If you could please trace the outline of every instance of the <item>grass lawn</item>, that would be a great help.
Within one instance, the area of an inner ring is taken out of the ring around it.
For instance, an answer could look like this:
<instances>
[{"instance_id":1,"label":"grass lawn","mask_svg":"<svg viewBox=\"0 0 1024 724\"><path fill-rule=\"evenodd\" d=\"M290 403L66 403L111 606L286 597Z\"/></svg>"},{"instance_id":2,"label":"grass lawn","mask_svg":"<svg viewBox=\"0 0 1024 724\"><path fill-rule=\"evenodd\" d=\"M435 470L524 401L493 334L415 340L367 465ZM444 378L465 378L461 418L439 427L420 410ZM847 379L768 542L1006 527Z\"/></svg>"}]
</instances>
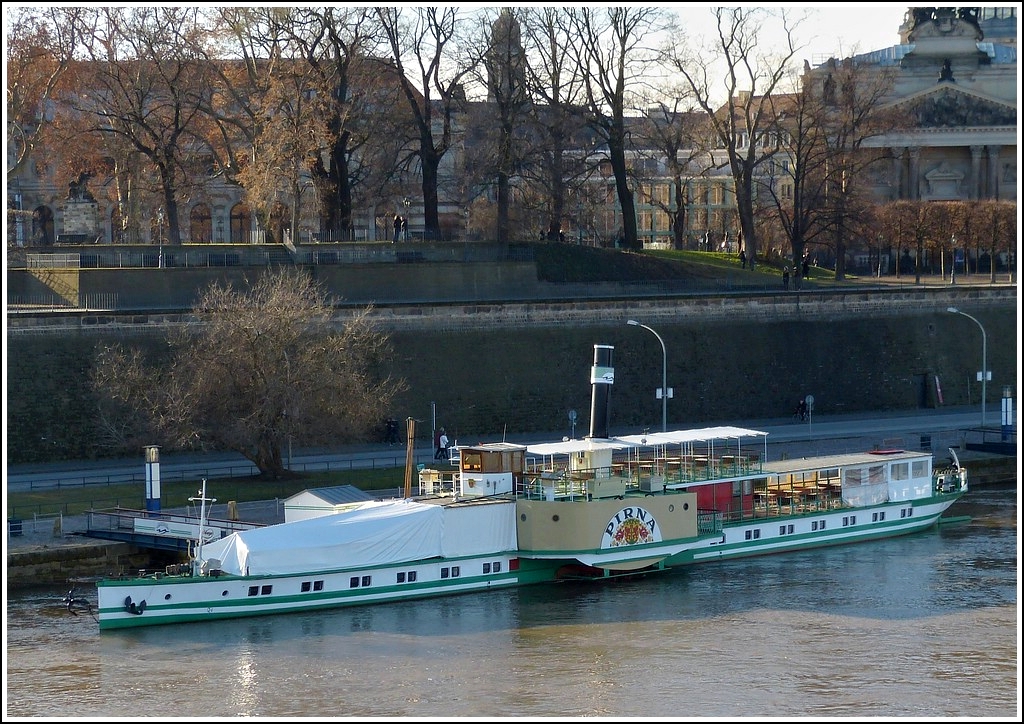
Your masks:
<instances>
[{"instance_id":1,"label":"grass lawn","mask_svg":"<svg viewBox=\"0 0 1024 724\"><path fill-rule=\"evenodd\" d=\"M283 499L309 488L328 487L349 484L364 490L377 490L404 487L404 467L315 473L307 473L289 480L267 481L256 478L220 478L207 481L207 495L217 499L218 503ZM76 515L93 510L102 510L118 507L133 509L145 509L145 483L122 483L106 485L70 486L26 492L9 492L7 496L7 517L25 519L35 516ZM166 482L161 485L161 507L166 509L188 506L188 497L197 497L202 481L198 480Z\"/></svg>"}]
</instances>

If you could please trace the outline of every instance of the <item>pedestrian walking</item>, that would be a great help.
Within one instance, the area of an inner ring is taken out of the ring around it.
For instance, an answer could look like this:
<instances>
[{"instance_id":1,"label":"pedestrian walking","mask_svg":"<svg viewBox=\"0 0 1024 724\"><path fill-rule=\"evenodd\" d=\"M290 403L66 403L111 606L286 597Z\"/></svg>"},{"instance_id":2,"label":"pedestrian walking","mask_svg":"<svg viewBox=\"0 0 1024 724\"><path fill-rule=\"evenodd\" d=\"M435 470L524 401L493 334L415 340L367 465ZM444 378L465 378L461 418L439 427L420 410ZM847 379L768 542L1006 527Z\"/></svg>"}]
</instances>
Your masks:
<instances>
[{"instance_id":1,"label":"pedestrian walking","mask_svg":"<svg viewBox=\"0 0 1024 724\"><path fill-rule=\"evenodd\" d=\"M744 250L741 249L739 253L739 259L741 263L741 268L745 269L747 265L747 261L746 256Z\"/></svg>"},{"instance_id":2,"label":"pedestrian walking","mask_svg":"<svg viewBox=\"0 0 1024 724\"><path fill-rule=\"evenodd\" d=\"M447 455L448 439L445 429L442 426L437 436L436 446L434 458L435 460L442 459Z\"/></svg>"}]
</instances>

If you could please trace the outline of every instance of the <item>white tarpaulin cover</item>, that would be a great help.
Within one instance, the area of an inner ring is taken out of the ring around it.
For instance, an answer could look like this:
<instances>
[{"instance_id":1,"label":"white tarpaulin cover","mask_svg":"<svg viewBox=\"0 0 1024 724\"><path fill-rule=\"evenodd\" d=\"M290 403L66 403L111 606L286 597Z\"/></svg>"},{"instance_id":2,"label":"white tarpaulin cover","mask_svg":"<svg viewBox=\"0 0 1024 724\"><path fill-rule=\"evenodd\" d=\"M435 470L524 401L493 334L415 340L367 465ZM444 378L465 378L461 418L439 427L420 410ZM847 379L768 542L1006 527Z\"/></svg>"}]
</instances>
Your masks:
<instances>
[{"instance_id":1,"label":"white tarpaulin cover","mask_svg":"<svg viewBox=\"0 0 1024 724\"><path fill-rule=\"evenodd\" d=\"M202 560L218 559L223 572L238 575L282 575L411 561L446 555L495 552L516 549L515 504L468 506L448 521L453 511L437 505L398 500L363 503L356 509L315 518L237 532L202 547Z\"/></svg>"}]
</instances>

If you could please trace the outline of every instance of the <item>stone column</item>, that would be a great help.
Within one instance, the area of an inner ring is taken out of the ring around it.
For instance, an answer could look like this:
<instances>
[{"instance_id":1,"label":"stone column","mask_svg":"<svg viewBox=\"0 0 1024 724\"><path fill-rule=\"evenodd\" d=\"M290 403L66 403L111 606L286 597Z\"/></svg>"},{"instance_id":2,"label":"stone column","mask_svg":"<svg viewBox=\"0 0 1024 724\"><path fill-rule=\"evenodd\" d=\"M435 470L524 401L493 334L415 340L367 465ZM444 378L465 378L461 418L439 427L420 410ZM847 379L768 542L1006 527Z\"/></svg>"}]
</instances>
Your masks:
<instances>
[{"instance_id":1,"label":"stone column","mask_svg":"<svg viewBox=\"0 0 1024 724\"><path fill-rule=\"evenodd\" d=\"M890 151L892 158L892 167L890 184L893 190L893 194L890 200L899 200L903 198L905 193L903 170L903 158L905 151L905 147L891 147Z\"/></svg>"},{"instance_id":2,"label":"stone column","mask_svg":"<svg viewBox=\"0 0 1024 724\"><path fill-rule=\"evenodd\" d=\"M911 200L920 200L920 188L919 167L920 155L921 151L920 147L913 147L909 148L909 158L910 158L908 178L908 190L907 197Z\"/></svg>"},{"instance_id":3,"label":"stone column","mask_svg":"<svg viewBox=\"0 0 1024 724\"><path fill-rule=\"evenodd\" d=\"M991 145L987 146L988 156L988 186L986 190L986 197L992 199L999 199L999 155L1001 150L1001 146Z\"/></svg>"},{"instance_id":4,"label":"stone column","mask_svg":"<svg viewBox=\"0 0 1024 724\"><path fill-rule=\"evenodd\" d=\"M970 145L971 162L971 175L968 193L968 198L972 200L977 200L983 197L984 193L983 179L981 173L981 166L982 154L984 147L979 145Z\"/></svg>"}]
</instances>

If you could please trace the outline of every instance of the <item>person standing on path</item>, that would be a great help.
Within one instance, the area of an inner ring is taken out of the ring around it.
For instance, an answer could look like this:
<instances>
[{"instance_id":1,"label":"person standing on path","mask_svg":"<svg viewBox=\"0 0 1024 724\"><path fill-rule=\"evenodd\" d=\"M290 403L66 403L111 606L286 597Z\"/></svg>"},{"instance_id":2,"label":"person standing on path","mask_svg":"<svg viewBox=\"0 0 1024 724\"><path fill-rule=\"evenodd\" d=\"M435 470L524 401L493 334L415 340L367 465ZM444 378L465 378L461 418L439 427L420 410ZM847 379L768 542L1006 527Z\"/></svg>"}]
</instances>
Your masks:
<instances>
[{"instance_id":1,"label":"person standing on path","mask_svg":"<svg viewBox=\"0 0 1024 724\"><path fill-rule=\"evenodd\" d=\"M393 243L397 243L399 241L399 237L402 225L402 217L396 213L393 220Z\"/></svg>"},{"instance_id":2,"label":"person standing on path","mask_svg":"<svg viewBox=\"0 0 1024 724\"><path fill-rule=\"evenodd\" d=\"M434 460L442 459L447 455L448 439L445 429L441 427L437 439Z\"/></svg>"}]
</instances>

